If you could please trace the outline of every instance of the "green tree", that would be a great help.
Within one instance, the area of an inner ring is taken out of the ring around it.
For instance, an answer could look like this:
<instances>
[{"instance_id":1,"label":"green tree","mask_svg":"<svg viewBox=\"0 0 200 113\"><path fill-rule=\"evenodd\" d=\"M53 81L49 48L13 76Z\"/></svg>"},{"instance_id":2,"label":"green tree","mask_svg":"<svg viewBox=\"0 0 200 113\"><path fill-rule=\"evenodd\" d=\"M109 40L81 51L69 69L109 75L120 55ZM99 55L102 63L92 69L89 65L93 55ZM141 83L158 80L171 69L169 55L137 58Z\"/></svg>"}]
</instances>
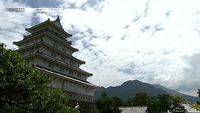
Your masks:
<instances>
[{"instance_id":1,"label":"green tree","mask_svg":"<svg viewBox=\"0 0 200 113\"><path fill-rule=\"evenodd\" d=\"M138 92L134 98L133 99L133 105L136 106L148 106L150 102L150 97L144 92Z\"/></svg>"},{"instance_id":2,"label":"green tree","mask_svg":"<svg viewBox=\"0 0 200 113\"><path fill-rule=\"evenodd\" d=\"M128 106L147 106L148 108L148 112L151 113L159 113L166 112L171 109L170 108L175 102L174 96L173 98L171 95L167 94L161 94L157 96L151 97L150 97L144 92L139 92L131 99L129 99L127 100L125 105ZM177 96L176 98L178 98Z\"/></svg>"},{"instance_id":3,"label":"green tree","mask_svg":"<svg viewBox=\"0 0 200 113\"><path fill-rule=\"evenodd\" d=\"M100 113L111 113L112 112L111 109L112 111L113 102L111 98L109 98L105 92L103 92L100 99L96 102L97 108L99 112Z\"/></svg>"},{"instance_id":4,"label":"green tree","mask_svg":"<svg viewBox=\"0 0 200 113\"><path fill-rule=\"evenodd\" d=\"M162 95L158 95L157 97L159 101L159 111L163 112L167 112L170 108L170 107L172 104L173 103L172 96L171 96L168 94L160 94Z\"/></svg>"},{"instance_id":5,"label":"green tree","mask_svg":"<svg viewBox=\"0 0 200 113\"><path fill-rule=\"evenodd\" d=\"M158 100L157 96L153 97L151 97L151 100L148 106L149 113L160 113L159 108L159 98Z\"/></svg>"},{"instance_id":6,"label":"green tree","mask_svg":"<svg viewBox=\"0 0 200 113\"><path fill-rule=\"evenodd\" d=\"M24 62L20 55L16 52L12 50L8 49L6 49L4 44L0 44L0 107L0 112L3 113L37 113L72 113L74 112L71 108L67 106L68 99L65 93L62 91L58 89L53 89L48 87L49 79L46 75L44 75L39 71L33 67L29 66L26 62Z\"/></svg>"},{"instance_id":7,"label":"green tree","mask_svg":"<svg viewBox=\"0 0 200 113\"><path fill-rule=\"evenodd\" d=\"M124 102L118 97L112 97L112 101L115 106L119 107L124 105Z\"/></svg>"},{"instance_id":8,"label":"green tree","mask_svg":"<svg viewBox=\"0 0 200 113\"><path fill-rule=\"evenodd\" d=\"M125 105L126 106L133 106L133 100L129 98L129 99L126 100Z\"/></svg>"}]
</instances>

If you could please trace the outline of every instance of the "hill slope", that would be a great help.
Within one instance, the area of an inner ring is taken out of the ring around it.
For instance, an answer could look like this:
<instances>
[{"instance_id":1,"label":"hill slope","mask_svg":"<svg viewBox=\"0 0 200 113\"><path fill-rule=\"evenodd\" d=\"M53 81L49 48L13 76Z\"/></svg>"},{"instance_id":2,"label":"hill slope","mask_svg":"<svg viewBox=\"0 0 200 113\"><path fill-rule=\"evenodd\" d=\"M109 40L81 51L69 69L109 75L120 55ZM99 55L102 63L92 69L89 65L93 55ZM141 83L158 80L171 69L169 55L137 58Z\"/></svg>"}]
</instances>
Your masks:
<instances>
[{"instance_id":1,"label":"hill slope","mask_svg":"<svg viewBox=\"0 0 200 113\"><path fill-rule=\"evenodd\" d=\"M156 84L152 85L163 90L167 92L172 95L178 95L191 102L193 102L200 101L200 98L188 95L184 94L181 93L177 91L172 89L166 88L163 86L159 84Z\"/></svg>"},{"instance_id":2,"label":"hill slope","mask_svg":"<svg viewBox=\"0 0 200 113\"><path fill-rule=\"evenodd\" d=\"M166 94L168 93L163 90L152 85L138 81L139 80L135 80L133 81L129 81L125 82L120 86L104 88L102 87L97 89L96 93L95 94L96 99L99 99L102 93L104 92L109 96L111 97L116 96L122 99L122 100L126 100L126 99L134 97L137 92L143 91L147 93L147 94L151 96L155 96L159 94Z\"/></svg>"},{"instance_id":3,"label":"hill slope","mask_svg":"<svg viewBox=\"0 0 200 113\"><path fill-rule=\"evenodd\" d=\"M166 94L177 95L181 96L191 102L196 102L198 99L200 102L200 99L196 97L190 96L171 89L165 88L164 86L157 84L152 85L150 84L141 82L137 80L133 80L135 81L128 81L123 83L122 85L114 87L110 87L106 88L102 87L98 88L95 94L96 99L98 99L100 98L102 93L105 92L108 96L112 97L115 96L121 98L122 100L126 100L135 96L135 94L141 91L147 92L146 93L150 96L156 96L160 94Z\"/></svg>"}]
</instances>

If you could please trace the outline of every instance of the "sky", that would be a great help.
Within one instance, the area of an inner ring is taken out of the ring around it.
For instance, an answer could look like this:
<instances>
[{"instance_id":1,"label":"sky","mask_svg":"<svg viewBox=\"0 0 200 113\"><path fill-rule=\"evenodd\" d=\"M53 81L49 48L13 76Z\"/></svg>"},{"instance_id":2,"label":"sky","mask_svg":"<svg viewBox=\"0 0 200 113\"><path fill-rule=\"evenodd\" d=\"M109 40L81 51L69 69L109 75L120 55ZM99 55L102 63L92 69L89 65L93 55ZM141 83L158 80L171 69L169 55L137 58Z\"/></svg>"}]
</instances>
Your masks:
<instances>
[{"instance_id":1,"label":"sky","mask_svg":"<svg viewBox=\"0 0 200 113\"><path fill-rule=\"evenodd\" d=\"M13 45L13 41L18 41L23 39L23 35L26 27L30 27L46 20L49 18L53 21L60 15L61 23L65 31L73 35L70 39L72 41L72 45L80 50L72 55L83 60L87 63L81 66L81 68L94 74L87 80L92 83L101 86L107 87L121 85L123 82L136 79L145 82L153 84L160 84L166 87L171 88L186 94L197 96L197 91L200 87L200 35L200 0L117 0L0 0L0 41L6 44L9 49L17 49L17 46ZM6 10L6 8L25 8L20 12ZM37 11L36 8L44 8L42 12Z\"/></svg>"}]
</instances>

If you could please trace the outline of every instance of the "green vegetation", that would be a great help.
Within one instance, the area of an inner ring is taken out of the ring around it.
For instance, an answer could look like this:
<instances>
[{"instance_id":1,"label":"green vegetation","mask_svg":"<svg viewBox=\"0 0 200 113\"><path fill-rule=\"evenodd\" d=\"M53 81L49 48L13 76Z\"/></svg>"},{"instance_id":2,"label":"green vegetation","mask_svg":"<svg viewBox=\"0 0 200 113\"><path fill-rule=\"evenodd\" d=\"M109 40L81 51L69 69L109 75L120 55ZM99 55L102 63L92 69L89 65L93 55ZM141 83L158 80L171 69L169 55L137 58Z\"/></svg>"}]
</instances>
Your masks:
<instances>
[{"instance_id":1,"label":"green vegetation","mask_svg":"<svg viewBox=\"0 0 200 113\"><path fill-rule=\"evenodd\" d=\"M174 96L175 100L179 101L179 103L187 104L188 105L192 108L195 108L196 110L200 110L200 102L197 101L196 103L193 103L186 100L179 96L175 96L175 98Z\"/></svg>"},{"instance_id":2,"label":"green vegetation","mask_svg":"<svg viewBox=\"0 0 200 113\"><path fill-rule=\"evenodd\" d=\"M139 92L139 94L138 92L134 98L133 96L132 102L132 106L146 106L150 104L150 100L151 101L149 96L144 92Z\"/></svg>"},{"instance_id":3,"label":"green vegetation","mask_svg":"<svg viewBox=\"0 0 200 113\"><path fill-rule=\"evenodd\" d=\"M101 98L102 99L97 100L96 104L98 111L98 113L112 113L112 111L115 111L115 113L120 113L118 107L123 105L123 101L119 98L117 97L113 97L111 98L106 95L106 93L102 93Z\"/></svg>"},{"instance_id":4,"label":"green vegetation","mask_svg":"<svg viewBox=\"0 0 200 113\"><path fill-rule=\"evenodd\" d=\"M65 93L62 91L58 89L54 89L50 88L47 86L49 82L49 78L41 73L36 69L35 68L30 66L25 62L23 60L20 55L16 52L12 50L8 49L6 49L4 44L0 44L0 107L0 112L3 113L74 113L74 111L67 105L68 99Z\"/></svg>"},{"instance_id":5,"label":"green vegetation","mask_svg":"<svg viewBox=\"0 0 200 113\"><path fill-rule=\"evenodd\" d=\"M198 103L190 103L190 105L189 103L190 107L194 108L198 110L200 110L200 104Z\"/></svg>"},{"instance_id":6,"label":"green vegetation","mask_svg":"<svg viewBox=\"0 0 200 113\"><path fill-rule=\"evenodd\" d=\"M128 101L123 102L120 98L116 97L108 97L104 92L102 95L100 99L96 102L97 108L99 112L100 113L112 113L113 109L114 108L124 106L147 106L148 108L149 113L154 113L167 112L175 101L173 97L167 94L162 94L157 96L151 97L150 97L144 92L139 92L131 99L126 100Z\"/></svg>"},{"instance_id":7,"label":"green vegetation","mask_svg":"<svg viewBox=\"0 0 200 113\"><path fill-rule=\"evenodd\" d=\"M168 94L161 94L157 96L151 97L150 97L144 92L138 92L135 97L134 97L131 99L127 100L127 106L147 106L150 113L154 113L167 112L168 109L169 111L171 104L172 104L174 100L173 97Z\"/></svg>"}]
</instances>

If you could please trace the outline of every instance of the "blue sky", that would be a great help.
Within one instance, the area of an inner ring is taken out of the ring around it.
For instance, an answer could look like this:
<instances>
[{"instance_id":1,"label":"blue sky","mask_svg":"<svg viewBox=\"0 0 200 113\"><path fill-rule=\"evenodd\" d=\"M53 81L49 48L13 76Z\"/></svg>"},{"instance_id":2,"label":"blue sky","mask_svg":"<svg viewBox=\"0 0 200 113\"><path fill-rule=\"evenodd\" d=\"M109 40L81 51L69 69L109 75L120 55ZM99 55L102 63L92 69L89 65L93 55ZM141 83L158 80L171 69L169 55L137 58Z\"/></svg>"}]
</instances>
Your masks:
<instances>
[{"instance_id":1,"label":"blue sky","mask_svg":"<svg viewBox=\"0 0 200 113\"><path fill-rule=\"evenodd\" d=\"M65 30L73 35L71 38L74 47L79 48L80 52L75 53L74 56L86 61L85 65L81 66L81 68L93 73L93 77L89 78L89 81L97 85L106 87L119 85L128 80L132 80L137 79L144 82L160 84L173 89L192 95L196 95L197 89L200 88L200 65L200 13L199 0L118 0L2 0L0 3L1 10L0 17L0 41L6 44L8 48L18 48L11 43L14 41L18 41L22 39L22 34L25 33L25 27L29 27L43 21L48 19L55 20L58 14L60 16L62 25ZM30 8L61 8L59 12L52 11L48 11L44 13L39 13L28 10ZM25 12L11 12L5 11L5 8L26 8Z\"/></svg>"}]
</instances>

